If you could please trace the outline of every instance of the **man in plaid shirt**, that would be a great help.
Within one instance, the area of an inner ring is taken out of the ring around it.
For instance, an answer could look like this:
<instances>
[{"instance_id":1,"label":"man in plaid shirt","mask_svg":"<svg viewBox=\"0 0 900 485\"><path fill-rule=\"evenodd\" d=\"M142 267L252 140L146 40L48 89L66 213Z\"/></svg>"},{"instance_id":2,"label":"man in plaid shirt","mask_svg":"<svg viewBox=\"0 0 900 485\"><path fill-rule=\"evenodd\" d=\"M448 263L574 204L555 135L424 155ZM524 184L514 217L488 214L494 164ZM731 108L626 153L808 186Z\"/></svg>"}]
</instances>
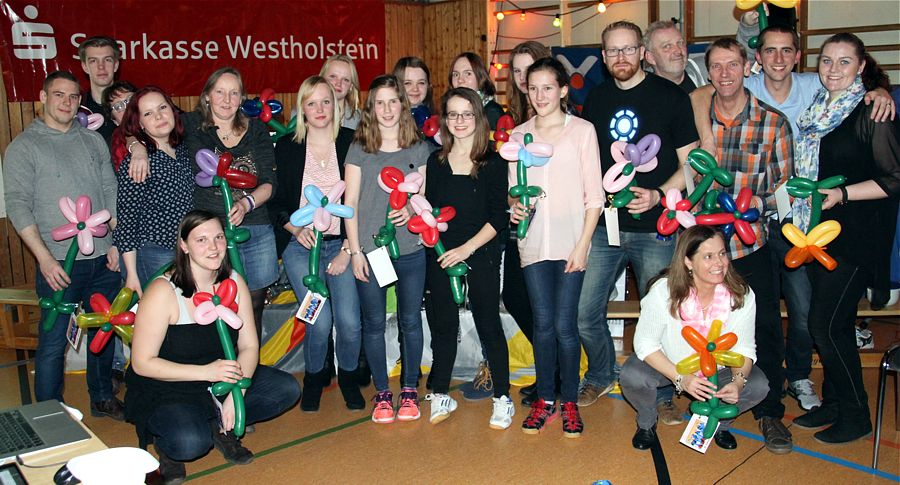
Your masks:
<instances>
[{"instance_id":1,"label":"man in plaid shirt","mask_svg":"<svg viewBox=\"0 0 900 485\"><path fill-rule=\"evenodd\" d=\"M792 171L792 142L790 124L783 115L760 101L743 86L744 76L749 73L749 62L742 46L731 38L722 38L711 44L706 53L706 62L715 91L709 113L715 139L719 165L735 175L734 185L724 188L717 184L712 188L728 192L736 199L741 189L749 188L753 194L751 206L760 209L760 218L751 224L757 240L751 245L746 245L735 235L728 243L732 266L747 282L755 294L757 307L756 342L759 350L757 366L764 372L770 383L783 383L784 341L778 296L772 287L776 274L767 245L766 220L776 209L774 191L787 180ZM781 385L772 385L765 399L752 410L770 451L778 454L789 453L792 449L791 433L783 426L784 407L781 402Z\"/></svg>"}]
</instances>

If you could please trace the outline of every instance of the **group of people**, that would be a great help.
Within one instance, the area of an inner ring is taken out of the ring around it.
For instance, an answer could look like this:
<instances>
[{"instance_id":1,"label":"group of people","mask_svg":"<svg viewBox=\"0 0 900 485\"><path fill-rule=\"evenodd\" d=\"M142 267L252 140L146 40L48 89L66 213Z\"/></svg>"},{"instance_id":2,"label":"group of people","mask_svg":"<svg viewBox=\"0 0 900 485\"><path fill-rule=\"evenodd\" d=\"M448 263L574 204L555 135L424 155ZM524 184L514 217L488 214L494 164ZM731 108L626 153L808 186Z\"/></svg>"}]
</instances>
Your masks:
<instances>
[{"instance_id":1,"label":"group of people","mask_svg":"<svg viewBox=\"0 0 900 485\"><path fill-rule=\"evenodd\" d=\"M672 22L654 22L645 33L634 23L618 20L603 30L601 53L611 78L592 90L579 113L569 100L569 73L544 45L529 40L511 50L507 113L515 120L511 138L528 134L533 142L553 146L548 163L528 168L528 181L543 192L526 206L508 190L519 183L516 165L501 158L490 137L504 111L480 55L461 53L449 66L450 89L434 104L429 67L418 57L401 58L392 73L373 78L362 106L358 75L349 56L333 56L298 88L296 131L273 144L264 123L239 111L247 93L238 71L225 67L210 74L194 111L181 113L163 89L113 80L120 60L116 41L101 36L86 40L79 51L92 88L83 95L71 72L50 73L40 93L45 111L8 148L3 166L8 216L38 261L37 292L42 297L64 288L66 301L84 301L97 291L111 299L123 284L140 294L123 412L110 385L114 348L87 357L92 413L135 422L141 446L154 443L164 476L175 484L185 476L184 464L216 447L232 463L247 463L254 457L234 434L235 409L230 394L215 406L207 389L211 383L253 379L245 398L248 423L273 418L299 402L303 412L318 412L323 389L331 382L332 331L339 389L350 411L367 407L359 386L374 382L372 421L382 424L420 419L418 387L424 341L421 314L424 302L434 358L428 380L431 424L446 420L458 406L449 389L456 354L459 314L446 269L465 263L467 297L484 354L483 370L465 392L493 398L489 427L508 429L517 410L510 393L507 343L500 320L500 298L534 348L536 385L521 389L528 411L521 424L524 433L538 434L560 415L564 437L580 437L585 427L579 412L620 383L625 397L638 412L633 447L647 450L656 440L656 423L680 424L683 412L672 403L675 391L701 401L714 397L754 413L770 452L790 453L793 439L783 423L783 380L809 413L794 420L797 427L824 428L815 438L827 443L846 443L870 433L871 425L854 334L855 308L866 287L884 287L900 186L900 139L884 74L854 34L837 34L823 43L818 75L791 73L800 55L796 32L776 25L760 32L756 57L764 72L749 77L750 59L743 45L727 37L711 43L704 57L710 85L690 67L683 38ZM299 300L303 298L316 232L290 222L293 212L309 203L304 188L313 184L325 193L344 183L343 203L355 210L352 218L335 218L321 235L319 269L330 294L315 324L305 326L303 389L290 374L258 364L265 289L277 280L279 258ZM761 217L751 225L756 240L750 245L711 226L694 226L669 237L656 233L663 195L687 190L686 160L697 146L713 154L735 183L712 188L734 196L748 188ZM822 220L837 220L845 230L827 250L839 263L833 272L817 265L787 271L781 226L790 221L806 231L810 220L809 202L795 198L791 214L778 214L775 191L793 175L818 180L845 175L844 186L823 190ZM95 253L80 257L69 275L59 265L66 251L49 233L63 221L55 202L75 188L112 213L112 237L96 238ZM397 310L402 364L398 400L391 389L385 348L386 288L378 284L367 256L387 224L394 225ZM738 337L734 350L744 356L743 364L719 369L718 387L701 375L679 373L674 365L693 351L680 332L687 325L705 336L716 319ZM631 201L619 210L610 207L600 179L613 165L612 150L652 134L659 137L656 169L635 174ZM393 209L378 179L386 167L398 168L434 209L456 209L440 236L444 251L425 246L406 226L423 212L420 202ZM642 301L632 354L619 372L605 313L615 283L630 262ZM213 293L227 278L236 282L240 328L229 331L238 358L227 360L212 326L196 324L194 294ZM233 206L225 212L220 188L194 185L195 154L202 148L232 155L231 168L255 175L255 186L232 189ZM35 377L37 400L62 399L65 316L50 331L41 330ZM73 121L80 105L96 103L109 119L97 136ZM819 403L808 377L813 343L825 369L824 402ZM244 272L235 271L228 257L227 227L246 228L250 239L237 245ZM415 111L439 115L440 144L424 136ZM715 436L716 445L731 450L738 444L723 420ZM780 292L786 295L790 319L786 353L779 310ZM529 218L527 236L517 239L515 224ZM589 358L587 374L578 376L582 347ZM642 70L643 59L657 74Z\"/></svg>"}]
</instances>

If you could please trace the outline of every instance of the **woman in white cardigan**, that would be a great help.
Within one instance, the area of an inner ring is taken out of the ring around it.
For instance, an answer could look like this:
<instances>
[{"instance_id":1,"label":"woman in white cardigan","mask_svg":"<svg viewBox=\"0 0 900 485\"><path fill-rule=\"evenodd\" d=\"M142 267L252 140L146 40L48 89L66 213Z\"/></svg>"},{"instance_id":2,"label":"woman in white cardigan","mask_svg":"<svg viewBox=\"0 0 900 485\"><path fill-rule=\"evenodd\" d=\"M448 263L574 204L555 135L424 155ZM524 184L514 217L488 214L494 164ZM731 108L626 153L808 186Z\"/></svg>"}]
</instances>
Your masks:
<instances>
[{"instance_id":1,"label":"woman in white cardigan","mask_svg":"<svg viewBox=\"0 0 900 485\"><path fill-rule=\"evenodd\" d=\"M729 271L730 263L722 232L709 226L694 226L680 234L672 261L663 276L652 283L649 291L641 301L641 312L634 338L634 352L622 368L620 382L625 398L636 409L638 428L632 440L635 449L646 450L655 442L657 414L655 400L657 388L674 383L678 392L683 392L700 401L715 397L728 404L737 404L741 414L759 403L768 392L768 383L764 375L752 364L756 359L755 333L754 326L756 309L754 293L736 272ZM739 338L731 350L744 356L744 364L739 367L718 367L719 390L700 373L681 375L676 371L676 363L696 352L680 334L685 326L692 327L705 337L714 319L724 322L721 334L732 332ZM734 437L728 430L732 421L722 420L715 436L716 445L724 449L734 449L737 445Z\"/></svg>"}]
</instances>

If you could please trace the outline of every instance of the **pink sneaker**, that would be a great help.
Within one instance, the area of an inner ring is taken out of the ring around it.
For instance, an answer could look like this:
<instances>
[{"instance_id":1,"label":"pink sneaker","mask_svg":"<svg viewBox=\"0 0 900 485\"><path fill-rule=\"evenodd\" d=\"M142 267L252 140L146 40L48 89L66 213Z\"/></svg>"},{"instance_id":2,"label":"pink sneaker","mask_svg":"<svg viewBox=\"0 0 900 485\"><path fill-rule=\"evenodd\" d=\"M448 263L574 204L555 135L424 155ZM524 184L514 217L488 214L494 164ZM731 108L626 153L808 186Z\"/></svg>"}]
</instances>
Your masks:
<instances>
[{"instance_id":1,"label":"pink sneaker","mask_svg":"<svg viewBox=\"0 0 900 485\"><path fill-rule=\"evenodd\" d=\"M395 418L395 415L392 402L393 396L390 390L386 391L378 392L373 399L375 403L372 415L372 421L381 424L386 424L394 422Z\"/></svg>"},{"instance_id":2,"label":"pink sneaker","mask_svg":"<svg viewBox=\"0 0 900 485\"><path fill-rule=\"evenodd\" d=\"M402 388L400 395L400 406L397 412L397 419L401 421L412 421L420 418L420 414L417 390L413 388Z\"/></svg>"}]
</instances>

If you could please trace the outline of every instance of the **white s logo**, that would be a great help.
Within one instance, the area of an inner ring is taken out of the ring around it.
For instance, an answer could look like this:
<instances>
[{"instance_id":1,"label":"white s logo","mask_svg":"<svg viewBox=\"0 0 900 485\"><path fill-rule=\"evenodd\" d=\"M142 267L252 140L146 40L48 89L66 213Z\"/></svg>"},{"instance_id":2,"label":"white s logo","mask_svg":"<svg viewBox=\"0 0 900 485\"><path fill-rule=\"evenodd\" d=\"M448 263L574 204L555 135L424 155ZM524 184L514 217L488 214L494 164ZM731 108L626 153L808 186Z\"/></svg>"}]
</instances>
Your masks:
<instances>
[{"instance_id":1,"label":"white s logo","mask_svg":"<svg viewBox=\"0 0 900 485\"><path fill-rule=\"evenodd\" d=\"M13 53L18 59L29 60L40 59L44 60L56 58L57 53L56 41L53 35L53 28L50 24L20 21L13 23L11 31L12 35ZM24 14L28 19L33 20L37 17L38 11L36 7L30 5L25 7Z\"/></svg>"}]
</instances>

